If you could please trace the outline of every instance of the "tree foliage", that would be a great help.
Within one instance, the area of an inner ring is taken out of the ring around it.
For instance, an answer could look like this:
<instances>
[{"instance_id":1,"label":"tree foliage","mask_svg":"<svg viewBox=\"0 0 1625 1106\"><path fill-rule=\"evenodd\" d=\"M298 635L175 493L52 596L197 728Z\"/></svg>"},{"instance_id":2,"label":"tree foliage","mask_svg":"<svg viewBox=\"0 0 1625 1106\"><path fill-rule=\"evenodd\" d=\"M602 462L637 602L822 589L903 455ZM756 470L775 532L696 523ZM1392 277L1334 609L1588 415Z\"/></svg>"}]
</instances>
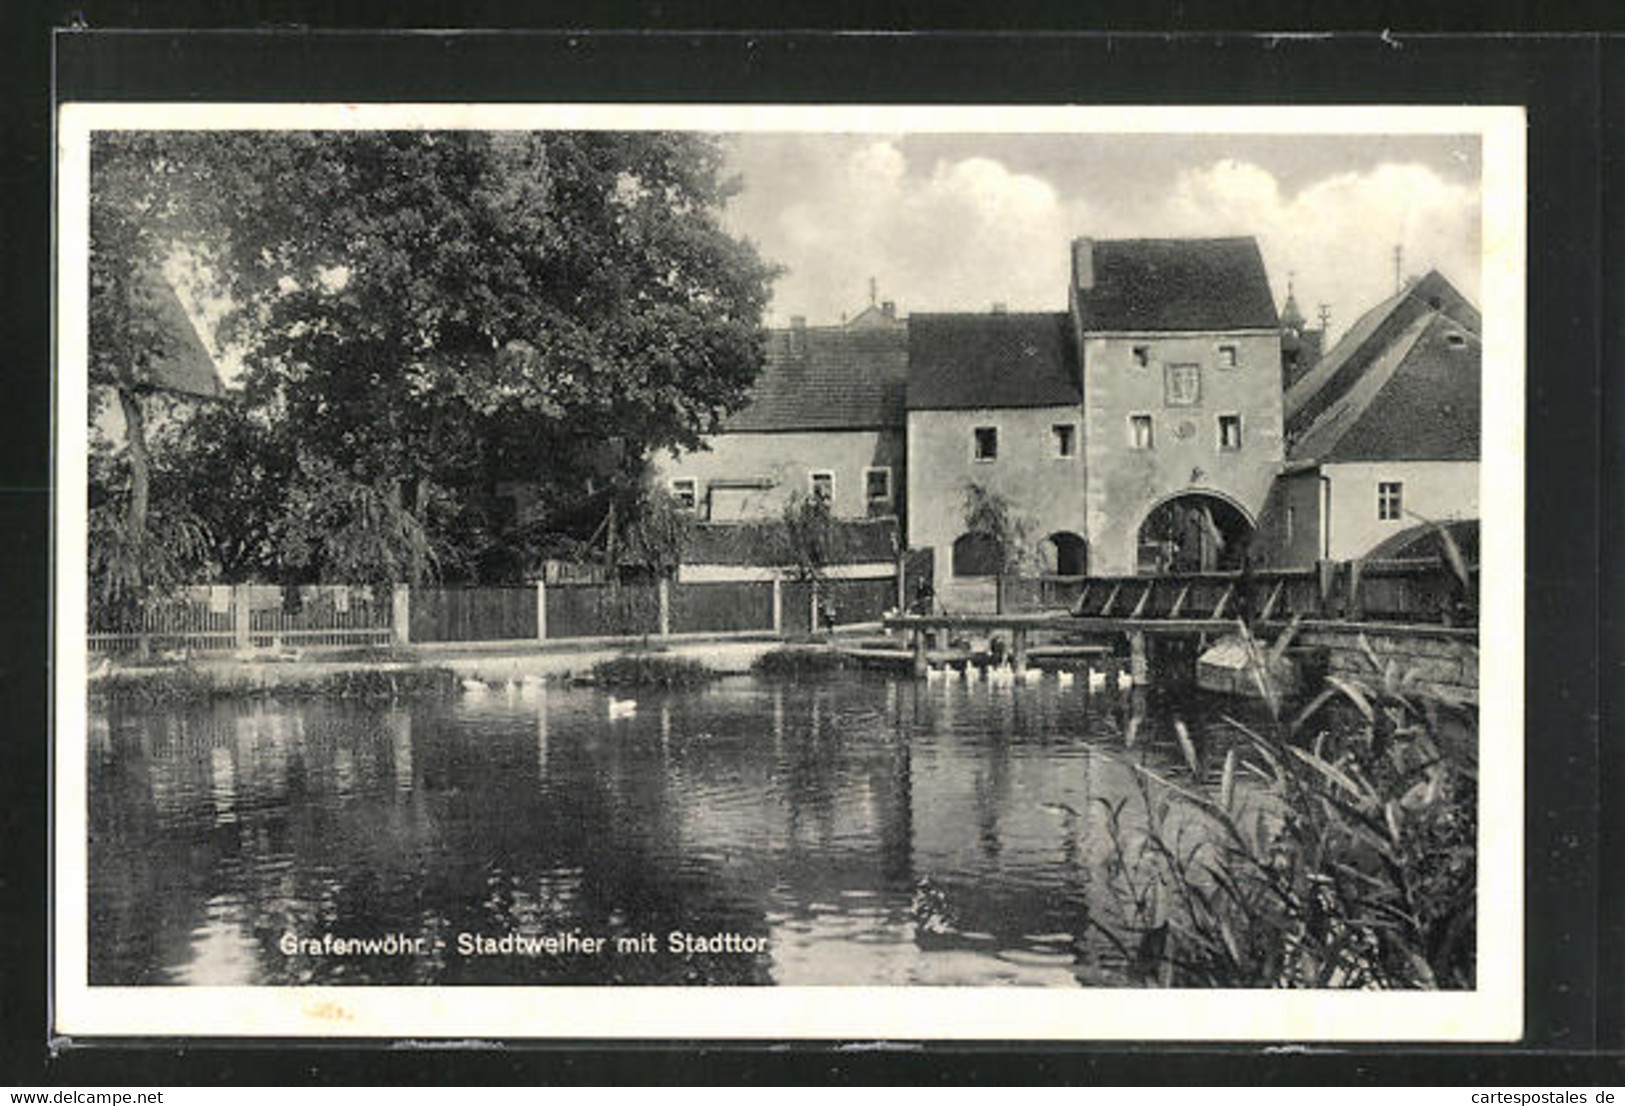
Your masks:
<instances>
[{"instance_id":1,"label":"tree foliage","mask_svg":"<svg viewBox=\"0 0 1625 1106\"><path fill-rule=\"evenodd\" d=\"M963 521L966 532L986 535L993 540L998 552L1000 573L1018 572L1037 556L1030 539L1030 524L1018 514L1008 497L981 484L967 483L963 508Z\"/></svg>"},{"instance_id":2,"label":"tree foliage","mask_svg":"<svg viewBox=\"0 0 1625 1106\"><path fill-rule=\"evenodd\" d=\"M760 324L773 270L720 224L731 191L718 142L695 134L586 132L217 132L101 137L92 172L105 265L92 274L94 383L115 385L131 356L118 346L119 280L142 259L190 257L223 305L217 333L243 360L241 412L197 414L188 431L166 437L157 467L210 475L172 489L225 543L214 560L225 575L324 580L345 572L407 580L437 562L445 574L477 578L518 574L538 530L578 538L590 533L611 503L636 504L645 455L657 448L690 447L744 400L764 357ZM498 484L534 481L541 518L524 521L503 510Z\"/></svg>"}]
</instances>

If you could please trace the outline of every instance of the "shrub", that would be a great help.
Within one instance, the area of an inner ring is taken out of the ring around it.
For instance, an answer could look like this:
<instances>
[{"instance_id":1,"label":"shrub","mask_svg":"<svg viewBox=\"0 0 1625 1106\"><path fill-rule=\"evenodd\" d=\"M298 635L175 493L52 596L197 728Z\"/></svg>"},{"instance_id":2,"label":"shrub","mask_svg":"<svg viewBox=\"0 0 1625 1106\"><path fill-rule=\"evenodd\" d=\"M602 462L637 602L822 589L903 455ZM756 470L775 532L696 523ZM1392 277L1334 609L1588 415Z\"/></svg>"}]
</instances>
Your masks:
<instances>
[{"instance_id":1,"label":"shrub","mask_svg":"<svg viewBox=\"0 0 1625 1106\"><path fill-rule=\"evenodd\" d=\"M719 674L695 659L642 653L621 655L595 664L592 671L594 682L607 687L655 687L668 688L697 686L715 680Z\"/></svg>"},{"instance_id":2,"label":"shrub","mask_svg":"<svg viewBox=\"0 0 1625 1106\"><path fill-rule=\"evenodd\" d=\"M835 651L821 648L804 648L785 647L771 650L760 655L753 664L753 670L759 675L771 677L800 677L825 673L845 668L845 658Z\"/></svg>"},{"instance_id":3,"label":"shrub","mask_svg":"<svg viewBox=\"0 0 1625 1106\"><path fill-rule=\"evenodd\" d=\"M1326 687L1290 720L1284 718L1256 646L1247 642L1272 721L1259 729L1225 717L1237 740L1225 751L1217 794L1182 787L1136 762L1138 818L1125 819L1126 800L1104 804L1111 849L1106 875L1120 913L1112 923L1090 922L1126 960L1130 976L1147 983L1233 987L1472 988L1475 978L1477 783L1475 710L1421 690L1391 662L1385 666L1366 648L1375 671L1369 681L1326 676ZM1205 766L1182 726L1176 723L1181 753L1199 781ZM1238 802L1237 779L1245 771L1266 783L1254 803ZM1202 827L1195 845L1183 840L1192 820Z\"/></svg>"},{"instance_id":4,"label":"shrub","mask_svg":"<svg viewBox=\"0 0 1625 1106\"><path fill-rule=\"evenodd\" d=\"M451 697L459 692L459 678L453 670L435 667L417 667L398 669L354 669L297 677L271 685L241 683L194 668L182 667L149 675L115 673L92 682L89 691L91 701L160 706L232 697L297 698L311 697L378 700Z\"/></svg>"}]
</instances>

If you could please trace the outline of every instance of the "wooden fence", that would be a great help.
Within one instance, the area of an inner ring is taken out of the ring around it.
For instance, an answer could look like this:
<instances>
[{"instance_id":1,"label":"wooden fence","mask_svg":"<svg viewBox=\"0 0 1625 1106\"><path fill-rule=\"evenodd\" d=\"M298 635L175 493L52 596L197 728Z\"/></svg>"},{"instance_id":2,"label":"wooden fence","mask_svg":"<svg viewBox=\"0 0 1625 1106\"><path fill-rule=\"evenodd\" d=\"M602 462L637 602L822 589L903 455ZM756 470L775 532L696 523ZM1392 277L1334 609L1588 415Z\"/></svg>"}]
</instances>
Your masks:
<instances>
[{"instance_id":1,"label":"wooden fence","mask_svg":"<svg viewBox=\"0 0 1625 1106\"><path fill-rule=\"evenodd\" d=\"M409 597L409 640L417 642L459 642L534 639L537 635L537 590L533 585L412 588Z\"/></svg>"},{"instance_id":2,"label":"wooden fence","mask_svg":"<svg viewBox=\"0 0 1625 1106\"><path fill-rule=\"evenodd\" d=\"M156 599L123 616L110 616L92 626L87 640L90 653L166 652L176 650L195 652L278 649L286 647L327 647L388 645L394 637L394 596L377 597L368 588L316 588L290 605L282 589L257 585L229 587L205 586L184 588L180 593Z\"/></svg>"},{"instance_id":3,"label":"wooden fence","mask_svg":"<svg viewBox=\"0 0 1625 1106\"><path fill-rule=\"evenodd\" d=\"M302 589L296 602L281 588L263 585L192 588L178 597L150 603L123 622L93 626L88 640L91 653L151 651L227 652L290 648L554 640L687 634L772 634L800 637L824 628L829 617L838 625L875 622L898 607L898 581L896 577L832 578L820 583L815 597L813 582L769 579L631 584L548 582L511 586L398 587L380 596L365 588Z\"/></svg>"}]
</instances>

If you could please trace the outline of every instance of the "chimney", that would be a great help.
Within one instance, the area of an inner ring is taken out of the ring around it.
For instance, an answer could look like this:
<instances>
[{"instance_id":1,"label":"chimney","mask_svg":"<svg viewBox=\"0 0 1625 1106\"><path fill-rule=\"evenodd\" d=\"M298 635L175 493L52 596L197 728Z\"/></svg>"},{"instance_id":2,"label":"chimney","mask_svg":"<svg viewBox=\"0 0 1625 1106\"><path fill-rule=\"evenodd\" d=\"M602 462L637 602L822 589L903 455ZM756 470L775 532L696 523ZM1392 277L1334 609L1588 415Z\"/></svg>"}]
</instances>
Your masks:
<instances>
[{"instance_id":1,"label":"chimney","mask_svg":"<svg viewBox=\"0 0 1625 1106\"><path fill-rule=\"evenodd\" d=\"M1086 237L1080 237L1073 240L1072 247L1072 272L1074 289L1086 292L1094 287L1095 280L1093 250L1093 239Z\"/></svg>"},{"instance_id":2,"label":"chimney","mask_svg":"<svg viewBox=\"0 0 1625 1106\"><path fill-rule=\"evenodd\" d=\"M994 301L991 306L991 313L995 315L1006 315L1008 310L1006 303L1001 301Z\"/></svg>"},{"instance_id":3,"label":"chimney","mask_svg":"<svg viewBox=\"0 0 1625 1106\"><path fill-rule=\"evenodd\" d=\"M896 302L891 300L882 301L881 308L882 315L888 320L895 320L896 316Z\"/></svg>"},{"instance_id":4,"label":"chimney","mask_svg":"<svg viewBox=\"0 0 1625 1106\"><path fill-rule=\"evenodd\" d=\"M805 316L797 315L791 317L791 330L789 346L792 355L800 356L805 354L807 350L806 323Z\"/></svg>"}]
</instances>

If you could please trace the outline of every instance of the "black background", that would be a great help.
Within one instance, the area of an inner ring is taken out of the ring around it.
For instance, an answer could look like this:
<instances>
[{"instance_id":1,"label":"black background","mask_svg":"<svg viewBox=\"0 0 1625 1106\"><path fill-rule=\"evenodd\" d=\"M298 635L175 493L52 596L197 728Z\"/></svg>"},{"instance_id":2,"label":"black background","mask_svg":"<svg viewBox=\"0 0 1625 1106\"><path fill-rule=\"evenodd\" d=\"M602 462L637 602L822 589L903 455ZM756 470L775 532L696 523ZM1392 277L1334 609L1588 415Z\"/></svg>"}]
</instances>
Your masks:
<instances>
[{"instance_id":1,"label":"black background","mask_svg":"<svg viewBox=\"0 0 1625 1106\"><path fill-rule=\"evenodd\" d=\"M1625 974L1620 867L1617 741L1600 741L1619 701L1622 625L1614 554L1625 510L1617 477L1625 447L1618 362L1625 340L1618 267L1625 239L1608 194L1617 189L1625 140L1619 40L1589 35L1431 37L1414 31L1521 21L1523 5L1477 5L1448 14L1407 12L1386 38L1370 31L1321 37L1189 32L1227 24L1178 4L1113 5L1118 33L1012 33L989 26L985 5L947 4L930 13L944 34L835 35L821 30L698 31L702 23L748 27L749 11L614 4L554 20L577 31L382 34L334 27L512 27L547 10L477 3L428 13L400 4L333 5L319 30L288 25L314 13L268 3L202 13L197 5L45 6L13 28L3 86L8 137L0 231L14 279L3 285L5 392L0 431L0 558L6 650L0 656L0 887L7 914L0 935L0 1083L128 1086L209 1083L815 1082L1398 1083L1603 1085L1625 1083ZM1526 849L1525 1042L1521 1045L1284 1049L1256 1046L921 1045L917 1048L845 1049L833 1041L776 1049L694 1042L386 1051L380 1047L230 1041L99 1045L49 1041L47 968L50 522L50 132L53 77L60 100L671 101L1078 103L1510 103L1529 107ZM791 26L906 28L919 11L851 5L776 12ZM1371 24L1369 5L1327 4L1307 14L1322 29ZM151 30L184 22L238 28L228 32ZM660 35L612 29L636 24L670 28ZM993 17L1011 21L1026 11L1003 3Z\"/></svg>"}]
</instances>

